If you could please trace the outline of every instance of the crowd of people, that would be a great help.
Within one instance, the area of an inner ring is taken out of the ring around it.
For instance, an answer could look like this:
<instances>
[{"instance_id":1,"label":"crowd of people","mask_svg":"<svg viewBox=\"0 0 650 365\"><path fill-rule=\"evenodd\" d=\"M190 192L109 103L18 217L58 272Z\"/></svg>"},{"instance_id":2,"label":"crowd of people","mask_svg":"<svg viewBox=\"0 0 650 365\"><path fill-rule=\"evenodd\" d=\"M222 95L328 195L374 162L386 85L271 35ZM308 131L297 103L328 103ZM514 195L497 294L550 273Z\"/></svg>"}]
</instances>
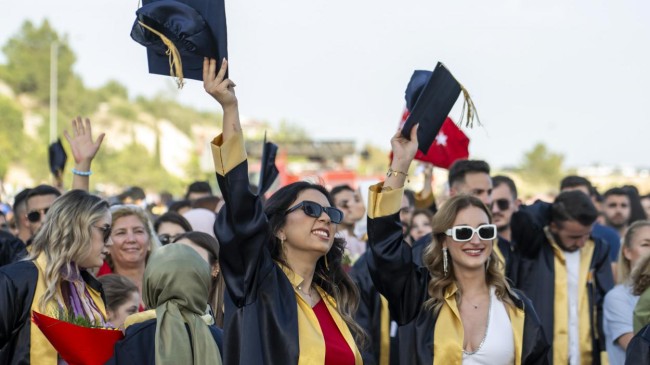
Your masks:
<instances>
[{"instance_id":1,"label":"crowd of people","mask_svg":"<svg viewBox=\"0 0 650 365\"><path fill-rule=\"evenodd\" d=\"M435 199L431 186L432 168L425 169L425 186L416 193L404 187L418 147L416 126L408 139L399 132L391 138L392 156L386 179L370 187L366 203L361 191L345 184L329 189L306 181L283 186L266 198L251 188L245 144L233 82L226 77L228 61L205 60L203 67L204 88L223 109L223 132L212 141L214 166L222 197L215 197L208 182L191 183L183 200L170 201L158 210L146 209L144 190L135 187L114 198L103 199L88 192L92 161L105 135L93 139L90 120L73 119L71 135L65 133L75 160L72 190L65 192L45 184L17 193L11 206L12 224L1 215L0 246L0 364L59 364L64 361L31 320L33 312L49 315L63 313L88 320L96 326L122 330L126 336L115 344L110 364L565 364L637 364L650 363L650 200L631 186L613 188L600 195L586 177L565 176L554 202L521 203L514 180L504 175L492 176L487 161L458 159L448 170L449 197Z\"/></svg>"}]
</instances>

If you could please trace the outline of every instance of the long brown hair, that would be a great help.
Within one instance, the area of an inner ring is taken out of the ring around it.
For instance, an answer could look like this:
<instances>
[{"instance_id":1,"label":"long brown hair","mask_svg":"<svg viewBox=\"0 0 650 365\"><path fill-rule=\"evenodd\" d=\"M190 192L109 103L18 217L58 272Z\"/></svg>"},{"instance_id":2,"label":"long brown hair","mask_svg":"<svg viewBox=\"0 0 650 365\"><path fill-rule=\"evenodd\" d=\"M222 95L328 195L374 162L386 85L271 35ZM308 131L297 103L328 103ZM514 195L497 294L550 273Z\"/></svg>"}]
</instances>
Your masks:
<instances>
[{"instance_id":1,"label":"long brown hair","mask_svg":"<svg viewBox=\"0 0 650 365\"><path fill-rule=\"evenodd\" d=\"M208 253L208 262L211 272L211 280L208 298L209 303L213 308L215 320L215 324L219 327L223 327L224 311L224 299L225 281L219 269L215 275L212 275L213 268L219 264L219 256L220 246L218 240L207 233L196 231L191 231L181 234L175 238L174 243L184 238L205 249Z\"/></svg>"},{"instance_id":2,"label":"long brown hair","mask_svg":"<svg viewBox=\"0 0 650 365\"><path fill-rule=\"evenodd\" d=\"M485 212L491 224L492 218L490 211L478 198L467 195L457 195L446 201L434 216L432 223L432 241L423 253L423 263L429 271L431 278L428 285L428 291L430 298L425 302L425 306L437 314L444 302L445 290L451 285L457 282L453 260L448 259L448 275L444 274L442 245L447 236L445 232L452 227L459 212L470 207L477 207ZM495 287L496 296L506 305L514 307L514 303L510 296L515 296L503 274L503 264L496 254L493 248L488 260L486 271L486 285ZM461 290L459 286L456 295L456 301L460 304Z\"/></svg>"}]
</instances>

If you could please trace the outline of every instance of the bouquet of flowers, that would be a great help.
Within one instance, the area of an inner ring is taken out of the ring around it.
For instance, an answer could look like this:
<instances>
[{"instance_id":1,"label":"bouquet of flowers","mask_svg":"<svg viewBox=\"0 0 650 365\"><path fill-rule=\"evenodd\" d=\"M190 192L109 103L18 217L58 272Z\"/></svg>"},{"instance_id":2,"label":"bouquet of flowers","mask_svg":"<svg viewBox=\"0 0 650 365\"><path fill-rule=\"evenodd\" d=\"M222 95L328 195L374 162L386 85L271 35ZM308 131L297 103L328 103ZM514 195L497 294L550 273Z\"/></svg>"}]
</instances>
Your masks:
<instances>
[{"instance_id":1,"label":"bouquet of flowers","mask_svg":"<svg viewBox=\"0 0 650 365\"><path fill-rule=\"evenodd\" d=\"M58 319L33 311L32 321L42 332L63 359L70 365L99 365L103 364L112 357L115 343L125 337L120 330L99 326L84 317L77 317L64 313L59 313Z\"/></svg>"}]
</instances>

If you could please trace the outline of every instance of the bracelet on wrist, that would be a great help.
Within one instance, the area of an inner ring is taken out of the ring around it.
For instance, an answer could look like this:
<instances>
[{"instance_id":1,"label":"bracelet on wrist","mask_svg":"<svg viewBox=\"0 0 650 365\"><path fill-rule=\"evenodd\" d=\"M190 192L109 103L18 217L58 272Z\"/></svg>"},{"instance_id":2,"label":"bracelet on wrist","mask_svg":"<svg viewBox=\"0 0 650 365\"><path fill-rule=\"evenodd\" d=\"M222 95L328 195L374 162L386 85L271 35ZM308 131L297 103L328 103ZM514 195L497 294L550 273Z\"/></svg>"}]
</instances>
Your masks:
<instances>
[{"instance_id":1,"label":"bracelet on wrist","mask_svg":"<svg viewBox=\"0 0 650 365\"><path fill-rule=\"evenodd\" d=\"M405 178L408 177L408 174L404 172L394 170L390 168L389 168L386 174L387 177L393 176L404 175Z\"/></svg>"},{"instance_id":2,"label":"bracelet on wrist","mask_svg":"<svg viewBox=\"0 0 650 365\"><path fill-rule=\"evenodd\" d=\"M91 170L85 171L81 171L77 170L74 168L72 168L72 173L76 175L83 176L89 176L93 173L92 172Z\"/></svg>"}]
</instances>

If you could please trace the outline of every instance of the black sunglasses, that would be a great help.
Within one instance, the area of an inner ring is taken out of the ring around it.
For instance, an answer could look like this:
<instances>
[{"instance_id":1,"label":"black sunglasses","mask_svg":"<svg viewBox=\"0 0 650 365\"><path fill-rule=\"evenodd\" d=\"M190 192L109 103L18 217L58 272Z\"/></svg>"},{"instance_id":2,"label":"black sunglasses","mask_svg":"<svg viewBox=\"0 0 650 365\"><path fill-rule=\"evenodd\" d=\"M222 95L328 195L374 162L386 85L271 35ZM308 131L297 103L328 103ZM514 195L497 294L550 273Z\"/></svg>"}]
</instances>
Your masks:
<instances>
[{"instance_id":1,"label":"black sunglasses","mask_svg":"<svg viewBox=\"0 0 650 365\"><path fill-rule=\"evenodd\" d=\"M110 238L112 231L112 227L109 225L107 224L103 226L92 226L102 231L104 244L105 243L107 243Z\"/></svg>"},{"instance_id":2,"label":"black sunglasses","mask_svg":"<svg viewBox=\"0 0 650 365\"><path fill-rule=\"evenodd\" d=\"M40 221L41 219L41 214L46 215L49 209L50 208L43 208L45 209L31 211L27 214L27 218L30 222L35 223Z\"/></svg>"},{"instance_id":3,"label":"black sunglasses","mask_svg":"<svg viewBox=\"0 0 650 365\"><path fill-rule=\"evenodd\" d=\"M510 207L510 202L508 199L502 198L501 199L497 199L492 202L490 206L490 207L494 207L495 203L499 210L504 211L509 209Z\"/></svg>"},{"instance_id":4,"label":"black sunglasses","mask_svg":"<svg viewBox=\"0 0 650 365\"><path fill-rule=\"evenodd\" d=\"M162 245L166 245L175 241L180 235L181 234L174 235L166 234L162 234L158 236L159 240L160 241Z\"/></svg>"},{"instance_id":5,"label":"black sunglasses","mask_svg":"<svg viewBox=\"0 0 650 365\"><path fill-rule=\"evenodd\" d=\"M320 217L323 211L329 216L332 223L339 224L342 220L344 215L342 211L336 208L332 207L324 207L312 201L303 201L288 209L285 214L286 215L298 209L302 209L306 215L311 217L318 218Z\"/></svg>"}]
</instances>

